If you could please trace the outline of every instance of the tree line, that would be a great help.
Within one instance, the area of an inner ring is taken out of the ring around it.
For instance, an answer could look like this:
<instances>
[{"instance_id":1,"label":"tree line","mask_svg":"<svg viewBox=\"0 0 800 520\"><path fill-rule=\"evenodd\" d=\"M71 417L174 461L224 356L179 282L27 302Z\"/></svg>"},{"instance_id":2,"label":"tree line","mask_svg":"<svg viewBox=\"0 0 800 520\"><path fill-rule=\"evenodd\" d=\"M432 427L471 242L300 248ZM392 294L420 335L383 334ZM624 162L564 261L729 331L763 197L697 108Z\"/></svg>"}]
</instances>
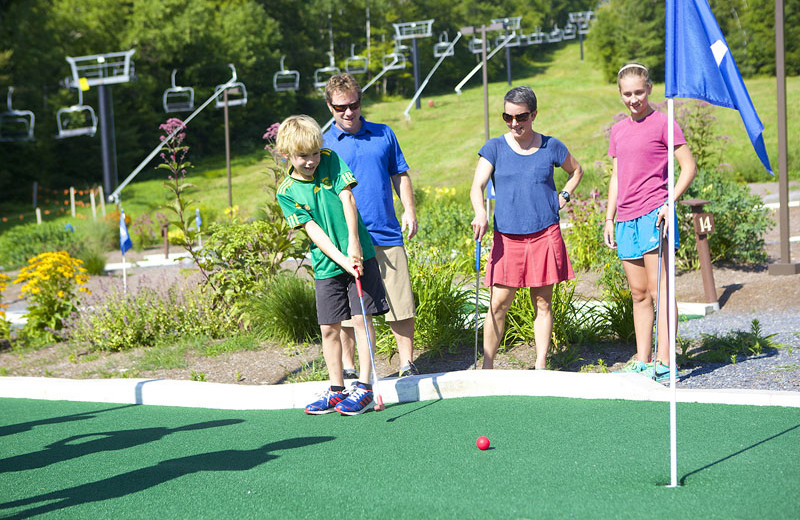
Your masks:
<instances>
[{"instance_id":1,"label":"tree line","mask_svg":"<svg viewBox=\"0 0 800 520\"><path fill-rule=\"evenodd\" d=\"M522 15L522 33L565 27L570 12L594 10L596 16L585 42L587 53L612 81L619 65L634 58L650 65L657 80L663 74L664 4L661 0L604 0L598 7L595 0L499 0L495 2L431 0L0 0L0 95L5 95L8 86L14 86L14 108L32 110L36 115L36 141L21 143L0 143L0 197L28 199L32 181L54 188L98 184L102 177L100 142L99 136L57 140L56 110L78 103L77 92L64 87L64 79L71 73L65 58L134 49L135 78L131 83L112 86L118 170L121 181L157 142L158 127L167 117L162 108L162 96L173 69L177 69L176 84L194 87L197 105L230 77L229 63L233 63L249 94L246 108L230 108L233 150L251 151L268 125L292 113L306 112L326 121L327 115L313 84L315 70L329 65L328 51L332 49L336 63L341 69L352 52L371 57L367 79L382 70L381 57L395 51L393 23L435 19L432 37L420 40L420 70L423 75L434 65L433 46L441 37L454 38L460 27L490 23L491 19ZM774 74L774 0L712 0L711 4L744 75ZM191 123L193 158L220 154L224 140L222 116L210 109ZM431 93L448 91L476 62L477 56L466 51L461 42L454 56L446 59L426 90ZM373 98L385 95L410 97L415 91L411 66L401 71L392 71L368 95ZM295 92L274 92L272 82L283 55L286 68L300 72L300 89ZM797 41L800 0L786 0L786 42ZM550 46L541 45L532 53L529 48L513 48L515 62L538 61ZM800 69L800 48L789 45L787 51L787 73L796 75ZM490 80L502 80L505 76L503 60L494 60L489 67ZM84 93L84 103L99 109L96 88Z\"/></svg>"}]
</instances>

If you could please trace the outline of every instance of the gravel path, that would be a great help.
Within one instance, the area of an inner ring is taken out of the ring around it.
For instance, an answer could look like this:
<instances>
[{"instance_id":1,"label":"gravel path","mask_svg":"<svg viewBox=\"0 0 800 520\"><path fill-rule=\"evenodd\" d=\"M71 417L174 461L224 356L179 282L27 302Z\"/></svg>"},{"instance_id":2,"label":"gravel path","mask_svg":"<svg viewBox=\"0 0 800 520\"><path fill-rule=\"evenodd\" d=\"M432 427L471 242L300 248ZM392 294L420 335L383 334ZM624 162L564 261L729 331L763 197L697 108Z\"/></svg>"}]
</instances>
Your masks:
<instances>
[{"instance_id":1,"label":"gravel path","mask_svg":"<svg viewBox=\"0 0 800 520\"><path fill-rule=\"evenodd\" d=\"M740 359L735 363L709 363L681 370L678 388L691 388L720 389L725 388L800 391L800 312L793 310L763 313L727 313L724 309L700 319L690 320L679 325L679 333L682 338L699 338L701 333L723 337L734 331L750 331L752 320L758 318L764 335L776 334L771 340L778 345L785 345L777 349L766 351L761 355Z\"/></svg>"}]
</instances>

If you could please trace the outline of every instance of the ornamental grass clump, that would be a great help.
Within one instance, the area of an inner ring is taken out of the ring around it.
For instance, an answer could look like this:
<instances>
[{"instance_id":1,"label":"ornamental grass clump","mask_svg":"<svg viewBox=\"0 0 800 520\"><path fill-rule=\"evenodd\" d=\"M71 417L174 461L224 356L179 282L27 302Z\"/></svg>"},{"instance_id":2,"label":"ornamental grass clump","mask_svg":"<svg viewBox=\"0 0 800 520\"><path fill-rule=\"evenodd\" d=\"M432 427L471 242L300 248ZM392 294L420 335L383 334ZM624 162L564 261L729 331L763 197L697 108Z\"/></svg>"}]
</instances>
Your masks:
<instances>
[{"instance_id":1,"label":"ornamental grass clump","mask_svg":"<svg viewBox=\"0 0 800 520\"><path fill-rule=\"evenodd\" d=\"M5 290L7 288L10 277L0 272L0 339L8 339L10 331L10 324L6 317L5 309L9 306L3 303L2 294Z\"/></svg>"},{"instance_id":2,"label":"ornamental grass clump","mask_svg":"<svg viewBox=\"0 0 800 520\"><path fill-rule=\"evenodd\" d=\"M88 282L88 276L82 265L82 261L69 255L66 251L42 253L28 260L28 265L22 268L14 283L22 284L21 295L28 298L28 308L26 329L31 332L37 332L50 335L54 340L53 332L63 328L63 320L78 309L78 293L91 293L84 285Z\"/></svg>"}]
</instances>

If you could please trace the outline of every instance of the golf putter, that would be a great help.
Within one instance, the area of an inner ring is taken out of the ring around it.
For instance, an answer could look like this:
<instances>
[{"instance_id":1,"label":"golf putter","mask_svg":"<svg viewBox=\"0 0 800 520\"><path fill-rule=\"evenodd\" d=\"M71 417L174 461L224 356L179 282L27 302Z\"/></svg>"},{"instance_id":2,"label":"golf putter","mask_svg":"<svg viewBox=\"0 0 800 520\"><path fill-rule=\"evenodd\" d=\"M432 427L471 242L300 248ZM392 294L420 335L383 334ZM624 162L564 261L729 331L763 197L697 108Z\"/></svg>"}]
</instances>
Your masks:
<instances>
[{"instance_id":1,"label":"golf putter","mask_svg":"<svg viewBox=\"0 0 800 520\"><path fill-rule=\"evenodd\" d=\"M479 315L479 289L481 246L481 240L477 238L476 243L476 279L475 302L475 360L474 369L477 369L478 341Z\"/></svg>"},{"instance_id":2,"label":"golf putter","mask_svg":"<svg viewBox=\"0 0 800 520\"><path fill-rule=\"evenodd\" d=\"M362 287L360 280L360 276L356 276L355 280L364 322L365 330L372 369L373 377L373 390L375 401L374 409L376 412L383 411L385 408L382 397L379 392L378 385L379 380L375 364L371 338L370 336L367 316L365 310Z\"/></svg>"},{"instance_id":3,"label":"golf putter","mask_svg":"<svg viewBox=\"0 0 800 520\"><path fill-rule=\"evenodd\" d=\"M657 355L658 353L658 340L660 297L661 277L662 269L663 245L664 239L663 235L665 220L662 220L658 226L659 241L658 248L658 273L657 298L655 306L656 307L655 322L655 328L654 355L653 364L654 368L653 373L654 380L656 376L656 365L658 361Z\"/></svg>"}]
</instances>

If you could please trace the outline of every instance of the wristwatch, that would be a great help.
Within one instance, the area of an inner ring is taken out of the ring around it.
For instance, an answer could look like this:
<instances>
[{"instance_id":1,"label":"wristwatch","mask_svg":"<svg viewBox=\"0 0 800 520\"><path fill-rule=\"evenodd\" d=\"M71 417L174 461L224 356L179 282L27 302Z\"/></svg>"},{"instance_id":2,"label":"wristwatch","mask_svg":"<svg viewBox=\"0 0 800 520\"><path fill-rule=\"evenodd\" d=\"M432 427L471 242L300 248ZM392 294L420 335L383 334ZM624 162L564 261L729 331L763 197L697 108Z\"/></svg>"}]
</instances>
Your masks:
<instances>
[{"instance_id":1,"label":"wristwatch","mask_svg":"<svg viewBox=\"0 0 800 520\"><path fill-rule=\"evenodd\" d=\"M570 201L570 194L568 191L564 190L565 191L561 191L559 194L565 201L569 203Z\"/></svg>"}]
</instances>

